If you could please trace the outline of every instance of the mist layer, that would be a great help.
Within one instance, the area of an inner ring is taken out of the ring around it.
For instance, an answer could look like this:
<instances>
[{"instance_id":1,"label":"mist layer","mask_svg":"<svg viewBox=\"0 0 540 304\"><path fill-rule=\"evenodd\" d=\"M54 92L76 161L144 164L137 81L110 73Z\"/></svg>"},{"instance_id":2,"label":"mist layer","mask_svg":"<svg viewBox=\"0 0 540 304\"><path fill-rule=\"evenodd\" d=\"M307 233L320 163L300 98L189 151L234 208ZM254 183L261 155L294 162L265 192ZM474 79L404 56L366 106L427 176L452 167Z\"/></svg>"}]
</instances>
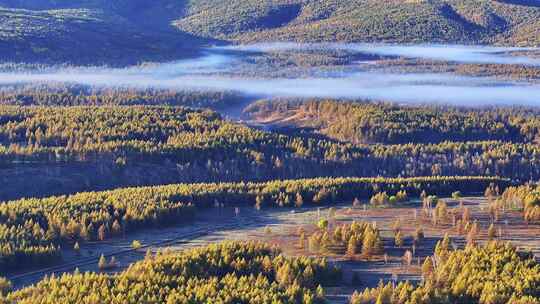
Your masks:
<instances>
[{"instance_id":1,"label":"mist layer","mask_svg":"<svg viewBox=\"0 0 540 304\"><path fill-rule=\"evenodd\" d=\"M35 83L72 83L100 87L156 88L184 90L234 91L257 97L302 97L372 99L411 103L441 103L459 105L540 105L540 85L526 82L503 81L487 77L466 77L445 73L387 73L349 69L346 73L329 73L327 78L308 70L305 77L266 77L268 78L242 76L242 67L251 58L244 52L287 52L293 50L321 47L322 45L268 44L236 47L229 47L227 52L216 52L211 48L206 56L196 59L132 67L122 69L90 68L53 69L47 72L33 73L0 73L0 85ZM488 48L453 46L400 46L356 44L330 44L335 49L343 49L385 55L409 56L442 60L460 60L464 62L481 62L499 64L526 62L531 65L540 64L539 58L511 55L507 52L526 50L514 48Z\"/></svg>"}]
</instances>

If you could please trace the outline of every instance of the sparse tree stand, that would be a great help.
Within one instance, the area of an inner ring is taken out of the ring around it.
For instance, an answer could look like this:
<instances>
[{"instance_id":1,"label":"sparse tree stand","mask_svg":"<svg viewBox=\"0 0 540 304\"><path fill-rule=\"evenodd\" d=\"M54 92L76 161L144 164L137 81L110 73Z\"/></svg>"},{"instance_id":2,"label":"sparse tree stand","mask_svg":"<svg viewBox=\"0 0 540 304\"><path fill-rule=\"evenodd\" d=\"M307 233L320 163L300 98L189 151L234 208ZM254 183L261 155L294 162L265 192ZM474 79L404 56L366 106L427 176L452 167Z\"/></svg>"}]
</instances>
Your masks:
<instances>
[{"instance_id":1,"label":"sparse tree stand","mask_svg":"<svg viewBox=\"0 0 540 304\"><path fill-rule=\"evenodd\" d=\"M468 223L471 219L470 209L468 207L464 207L462 217L462 222L464 223Z\"/></svg>"},{"instance_id":2,"label":"sparse tree stand","mask_svg":"<svg viewBox=\"0 0 540 304\"><path fill-rule=\"evenodd\" d=\"M323 287L320 285L319 284L316 290L316 296L320 299L324 299L325 297L325 295Z\"/></svg>"},{"instance_id":3,"label":"sparse tree stand","mask_svg":"<svg viewBox=\"0 0 540 304\"><path fill-rule=\"evenodd\" d=\"M113 256L112 255L110 262L108 264L108 268L114 268L118 267L118 263L115 257Z\"/></svg>"},{"instance_id":4,"label":"sparse tree stand","mask_svg":"<svg viewBox=\"0 0 540 304\"><path fill-rule=\"evenodd\" d=\"M435 225L442 223L446 220L448 213L448 208L446 203L442 200L438 200L433 214L434 218L434 221Z\"/></svg>"},{"instance_id":5,"label":"sparse tree stand","mask_svg":"<svg viewBox=\"0 0 540 304\"><path fill-rule=\"evenodd\" d=\"M475 246L476 244L476 238L479 232L479 227L477 222L475 221L471 226L468 232L467 237L467 247Z\"/></svg>"},{"instance_id":6,"label":"sparse tree stand","mask_svg":"<svg viewBox=\"0 0 540 304\"><path fill-rule=\"evenodd\" d=\"M122 228L118 220L113 221L112 230L113 235L117 236L121 234L122 230Z\"/></svg>"},{"instance_id":7,"label":"sparse tree stand","mask_svg":"<svg viewBox=\"0 0 540 304\"><path fill-rule=\"evenodd\" d=\"M328 217L331 219L335 219L336 213L336 209L334 207L330 207L328 211Z\"/></svg>"},{"instance_id":8,"label":"sparse tree stand","mask_svg":"<svg viewBox=\"0 0 540 304\"><path fill-rule=\"evenodd\" d=\"M153 258L153 254L151 249L149 247L146 251L145 255L144 260L149 261Z\"/></svg>"},{"instance_id":9,"label":"sparse tree stand","mask_svg":"<svg viewBox=\"0 0 540 304\"><path fill-rule=\"evenodd\" d=\"M256 195L256 201L255 206L254 206L256 210L260 211L262 209L263 199L259 194L257 197Z\"/></svg>"},{"instance_id":10,"label":"sparse tree stand","mask_svg":"<svg viewBox=\"0 0 540 304\"><path fill-rule=\"evenodd\" d=\"M435 247L434 254L437 260L438 259L444 259L448 253L450 248L450 245L451 241L449 235L446 233L441 241L438 241Z\"/></svg>"}]
</instances>

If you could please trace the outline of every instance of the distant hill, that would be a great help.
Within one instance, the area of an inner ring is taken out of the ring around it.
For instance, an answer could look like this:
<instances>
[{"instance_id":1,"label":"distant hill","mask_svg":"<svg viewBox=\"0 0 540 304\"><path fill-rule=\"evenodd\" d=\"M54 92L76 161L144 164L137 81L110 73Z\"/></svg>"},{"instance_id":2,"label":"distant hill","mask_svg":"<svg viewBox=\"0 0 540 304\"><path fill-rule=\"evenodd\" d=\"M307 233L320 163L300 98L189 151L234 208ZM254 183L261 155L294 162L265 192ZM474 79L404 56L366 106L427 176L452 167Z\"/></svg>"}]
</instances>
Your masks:
<instances>
[{"instance_id":1,"label":"distant hill","mask_svg":"<svg viewBox=\"0 0 540 304\"><path fill-rule=\"evenodd\" d=\"M186 15L175 22L179 29L198 35L243 42L284 40L291 41L344 41L437 42L527 45L540 45L540 0L514 0L502 1L480 0L342 0L271 0L267 1L253 0L192 0L186 8Z\"/></svg>"},{"instance_id":2,"label":"distant hill","mask_svg":"<svg viewBox=\"0 0 540 304\"><path fill-rule=\"evenodd\" d=\"M208 43L209 39L202 39L174 28L169 23L182 12L182 6L173 6L163 1L98 1L88 0L68 1L0 0L0 51L3 61L56 62L64 62L80 64L130 64L148 60L162 60L173 59L192 55L202 45Z\"/></svg>"},{"instance_id":3,"label":"distant hill","mask_svg":"<svg viewBox=\"0 0 540 304\"><path fill-rule=\"evenodd\" d=\"M200 46L217 43L221 40L236 42L287 41L313 42L318 41L344 41L348 42L369 41L402 42L444 42L474 44L502 44L540 46L540 0L508 0L504 1L476 0L291 0L63 0L0 0L0 51L2 60L52 62L124 64L150 60L163 60L192 55Z\"/></svg>"}]
</instances>

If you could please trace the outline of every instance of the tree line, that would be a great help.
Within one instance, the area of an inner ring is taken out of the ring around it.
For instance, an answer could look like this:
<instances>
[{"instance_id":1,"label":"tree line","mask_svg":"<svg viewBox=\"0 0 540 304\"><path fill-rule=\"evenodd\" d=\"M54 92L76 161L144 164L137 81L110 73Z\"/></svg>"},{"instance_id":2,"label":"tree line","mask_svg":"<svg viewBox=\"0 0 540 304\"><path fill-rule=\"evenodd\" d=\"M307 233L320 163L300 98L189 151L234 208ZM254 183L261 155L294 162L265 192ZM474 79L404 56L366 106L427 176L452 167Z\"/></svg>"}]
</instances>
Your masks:
<instances>
[{"instance_id":1,"label":"tree line","mask_svg":"<svg viewBox=\"0 0 540 304\"><path fill-rule=\"evenodd\" d=\"M538 145L523 142L486 141L396 144L375 144L365 145L340 142L314 136L290 135L267 132L228 121L213 111L171 107L120 106L90 107L26 107L0 106L0 167L13 176L4 180L6 186L0 192L0 196L12 198L24 196L25 190L19 181L36 176L36 187L46 196L49 190L39 184L63 179L78 181L66 185L80 184L79 188L68 191L94 190L97 181L91 182L76 180L80 165L95 173L102 188L152 184L152 182L136 171L142 166L150 164L160 179L155 183L249 181L326 176L374 176L399 177L438 175L448 176L459 175L467 176L476 175L500 176L523 182L540 178L540 161ZM37 195L26 192L26 196ZM68 186L58 185L58 189Z\"/></svg>"},{"instance_id":2,"label":"tree line","mask_svg":"<svg viewBox=\"0 0 540 304\"><path fill-rule=\"evenodd\" d=\"M279 117L287 120L284 124L299 128L311 128L315 131L334 139L356 143L404 144L411 143L439 143L445 141L490 141L525 142L537 139L540 125L539 113L538 109L525 107L467 108L447 106L406 106L380 102L349 102L333 100L303 100L277 99L275 100L262 100L248 106L243 112L247 117L262 120L269 117Z\"/></svg>"},{"instance_id":3,"label":"tree line","mask_svg":"<svg viewBox=\"0 0 540 304\"><path fill-rule=\"evenodd\" d=\"M70 195L24 199L0 203L0 269L3 271L23 266L48 264L60 258L59 245L70 246L79 245L87 241L101 241L114 236L120 236L142 227L148 227L184 223L190 220L196 208L208 208L216 205L235 206L242 204L259 209L286 206L295 206L300 207L304 204L331 204L358 199L367 199L380 192L401 196L405 193L412 196L418 196L424 191L440 195L448 195L460 189L468 193L481 192L493 182L503 189L509 184L507 180L489 177L419 177L415 178L327 178L273 181L261 183L242 182L238 183L179 184L151 187L127 188L101 192L87 192Z\"/></svg>"},{"instance_id":4,"label":"tree line","mask_svg":"<svg viewBox=\"0 0 540 304\"><path fill-rule=\"evenodd\" d=\"M108 106L121 105L127 106L136 105L160 105L181 106L201 108L220 108L234 105L245 100L244 97L229 91L216 92L210 91L162 89L148 88L143 89L129 88L99 88L77 84L61 83L49 84L20 84L5 87L0 93L0 105L36 106ZM48 68L33 65L17 70L16 66L11 68L4 64L1 69L16 72L25 72L29 70L45 70Z\"/></svg>"},{"instance_id":5,"label":"tree line","mask_svg":"<svg viewBox=\"0 0 540 304\"><path fill-rule=\"evenodd\" d=\"M480 304L517 303L515 304L536 303L540 302L540 266L531 254L520 252L507 243L491 242L483 247L470 246L460 250L452 250L448 243L439 242L434 256L426 258L422 266L422 281L417 287L408 282L401 282L396 284L389 282L385 284L381 282L378 287L355 293L351 299L350 304L370 304L374 303L391 304L465 303Z\"/></svg>"},{"instance_id":6,"label":"tree line","mask_svg":"<svg viewBox=\"0 0 540 304\"><path fill-rule=\"evenodd\" d=\"M540 220L540 186L536 184L527 184L514 187L509 187L504 191L499 199L494 203L500 208L510 210L521 210L523 213L523 218L528 223L538 223Z\"/></svg>"},{"instance_id":7,"label":"tree line","mask_svg":"<svg viewBox=\"0 0 540 304\"><path fill-rule=\"evenodd\" d=\"M130 266L127 270L113 275L94 273L74 273L45 279L33 286L7 294L0 303L98 303L250 303L272 304L276 303L307 304L324 303L324 291L320 285L339 281L341 272L323 259L314 259L303 257L291 258L283 256L279 250L258 242L226 242L176 253L159 252L154 256L148 253L145 259Z\"/></svg>"}]
</instances>

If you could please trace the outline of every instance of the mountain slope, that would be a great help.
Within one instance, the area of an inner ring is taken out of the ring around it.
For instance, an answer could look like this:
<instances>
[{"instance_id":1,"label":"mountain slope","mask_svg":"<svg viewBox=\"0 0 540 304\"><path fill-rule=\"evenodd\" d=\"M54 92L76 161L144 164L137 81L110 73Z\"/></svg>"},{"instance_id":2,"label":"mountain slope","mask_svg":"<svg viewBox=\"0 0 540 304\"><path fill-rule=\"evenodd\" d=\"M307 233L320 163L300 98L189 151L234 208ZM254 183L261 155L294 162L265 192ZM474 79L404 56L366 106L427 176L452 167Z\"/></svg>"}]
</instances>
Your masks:
<instances>
[{"instance_id":1,"label":"mountain slope","mask_svg":"<svg viewBox=\"0 0 540 304\"><path fill-rule=\"evenodd\" d=\"M184 33L170 26L170 20L179 13L180 7L176 10L163 3L146 6L137 6L135 2L125 5L116 1L109 2L89 1L23 1L0 0L0 22L0 51L4 60L39 62L58 62L99 64L101 63L118 65L135 63L145 60L167 60L192 55L201 44L207 43L209 39L201 39L190 34ZM169 17L163 12L169 11Z\"/></svg>"},{"instance_id":2,"label":"mountain slope","mask_svg":"<svg viewBox=\"0 0 540 304\"><path fill-rule=\"evenodd\" d=\"M393 0L389 1L367 0L275 0L268 1L247 0L191 0L186 8L186 16L174 22L178 28L197 35L244 42L272 40L303 41L363 41L485 43L540 45L540 1L532 0L497 1L483 0L478 1L468 0ZM264 22L271 19L275 22Z\"/></svg>"},{"instance_id":3,"label":"mountain slope","mask_svg":"<svg viewBox=\"0 0 540 304\"><path fill-rule=\"evenodd\" d=\"M540 0L392 0L386 1L370 0L138 0L0 0L0 57L1 61L57 62L124 65L149 60L168 60L191 55L203 45L217 43L221 40L243 43L265 41L299 41L303 42L332 41L358 42L377 41L411 43L427 42L477 44L540 45Z\"/></svg>"}]
</instances>

